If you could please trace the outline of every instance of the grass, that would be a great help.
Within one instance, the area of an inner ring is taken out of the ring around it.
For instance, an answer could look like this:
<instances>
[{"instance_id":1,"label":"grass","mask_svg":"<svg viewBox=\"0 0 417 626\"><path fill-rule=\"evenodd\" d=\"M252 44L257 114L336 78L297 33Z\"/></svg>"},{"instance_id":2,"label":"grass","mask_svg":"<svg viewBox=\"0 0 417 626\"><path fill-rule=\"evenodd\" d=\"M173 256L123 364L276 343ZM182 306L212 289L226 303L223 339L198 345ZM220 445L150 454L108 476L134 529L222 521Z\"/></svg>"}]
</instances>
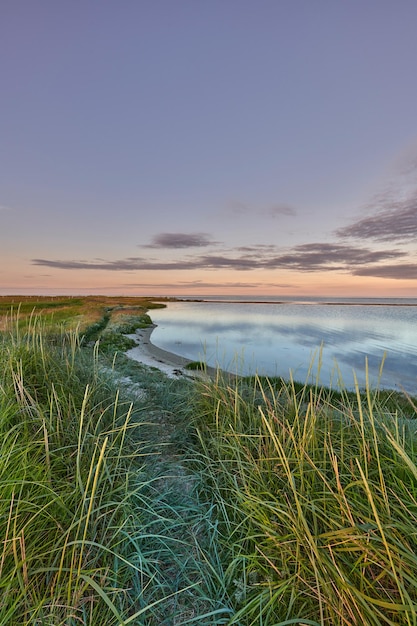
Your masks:
<instances>
[{"instance_id":1,"label":"grass","mask_svg":"<svg viewBox=\"0 0 417 626\"><path fill-rule=\"evenodd\" d=\"M200 464L207 477L209 494L215 495L227 591L234 599L234 615L229 623L250 625L319 624L344 625L417 624L417 512L416 421L398 411L389 413L377 403L378 393L369 389L363 394L337 394L321 388L298 387L292 382L281 382L279 387L257 379L228 381L219 376L215 382L205 386L197 396L195 414L201 451Z\"/></svg>"},{"instance_id":2,"label":"grass","mask_svg":"<svg viewBox=\"0 0 417 626\"><path fill-rule=\"evenodd\" d=\"M177 461L173 453L163 453L171 444L167 435L168 411L158 406L157 381L152 377L154 395L151 405L147 395L132 403L127 388L116 384L117 374L109 369L97 348L83 348L80 334L75 331L61 333L59 343L56 334L36 316L24 322L11 316L8 331L2 334L0 345L0 538L0 624L91 624L179 624L191 619L193 623L211 625L213 614L227 611L219 602L219 592L212 597L205 582L203 540L206 513L193 492L195 480ZM164 379L159 378L159 396L164 396ZM144 385L150 373L143 371Z\"/></svg>"},{"instance_id":3,"label":"grass","mask_svg":"<svg viewBox=\"0 0 417 626\"><path fill-rule=\"evenodd\" d=\"M97 362L85 362L79 354L79 341L77 335L68 335L59 347L49 344L47 334L34 319L23 335L20 329L5 336L1 345L0 418L1 437L0 472L1 531L0 578L1 583L0 624L60 624L95 623L118 624L132 609L132 599L122 587L131 588L133 578L140 577L144 583L153 575L127 561L124 536L139 524L138 516L132 516L131 505L137 489L131 478L132 461L143 453L128 443L134 428L132 407L110 397L110 389L99 379ZM107 616L103 622L103 609Z\"/></svg>"},{"instance_id":4,"label":"grass","mask_svg":"<svg viewBox=\"0 0 417 626\"><path fill-rule=\"evenodd\" d=\"M203 361L193 361L191 362L186 364L185 369L193 371L195 370L200 371L206 371L207 369L207 364Z\"/></svg>"},{"instance_id":5,"label":"grass","mask_svg":"<svg viewBox=\"0 0 417 626\"><path fill-rule=\"evenodd\" d=\"M230 377L218 371L216 377L202 381L172 380L123 356L124 335L149 322L147 300L97 298L72 300L61 298L53 308L44 300L35 307L14 305L3 326L0 350L0 625L101 625L122 624L176 626L180 624L263 626L309 625L338 626L417 625L417 497L416 400L397 393L369 388L349 392L278 379Z\"/></svg>"}]
</instances>

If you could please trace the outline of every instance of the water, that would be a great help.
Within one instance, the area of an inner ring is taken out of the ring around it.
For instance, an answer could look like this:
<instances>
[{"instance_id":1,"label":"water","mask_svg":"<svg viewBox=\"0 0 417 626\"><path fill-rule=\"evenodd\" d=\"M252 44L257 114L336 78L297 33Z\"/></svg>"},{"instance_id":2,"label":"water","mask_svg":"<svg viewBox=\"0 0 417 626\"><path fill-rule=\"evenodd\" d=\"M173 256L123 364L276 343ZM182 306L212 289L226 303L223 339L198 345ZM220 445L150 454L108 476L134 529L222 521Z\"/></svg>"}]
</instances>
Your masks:
<instances>
[{"instance_id":1,"label":"water","mask_svg":"<svg viewBox=\"0 0 417 626\"><path fill-rule=\"evenodd\" d=\"M340 379L348 389L354 386L353 369L361 387L366 383L366 359L368 363L368 375L372 386L378 383L380 366L385 354L385 361L380 382L381 387L404 389L410 393L417 393L417 299L382 300L368 299L336 300L301 299L297 301L285 300L273 303L267 298L257 298L257 302L238 301L171 302L166 309L152 310L152 319L158 325L151 338L155 345L193 360L205 360L208 364L241 374L257 373L288 378L291 370L294 379L336 386ZM317 375L317 365L321 358L320 376Z\"/></svg>"}]
</instances>

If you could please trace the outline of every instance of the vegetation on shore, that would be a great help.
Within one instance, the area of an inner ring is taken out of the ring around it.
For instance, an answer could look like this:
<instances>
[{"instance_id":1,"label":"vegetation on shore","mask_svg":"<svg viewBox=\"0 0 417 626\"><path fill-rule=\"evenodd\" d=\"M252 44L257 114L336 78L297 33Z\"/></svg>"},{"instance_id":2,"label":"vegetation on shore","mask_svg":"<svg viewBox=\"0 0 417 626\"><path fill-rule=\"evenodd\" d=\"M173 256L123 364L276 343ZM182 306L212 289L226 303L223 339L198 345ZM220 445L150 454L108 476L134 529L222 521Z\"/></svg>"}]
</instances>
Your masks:
<instances>
[{"instance_id":1,"label":"vegetation on shore","mask_svg":"<svg viewBox=\"0 0 417 626\"><path fill-rule=\"evenodd\" d=\"M351 393L280 380L229 377L221 371L211 380L170 379L124 357L125 335L152 321L146 312L154 305L146 299L98 298L18 299L0 298L1 325L0 352L0 624L87 625L107 624L168 625L190 624L255 626L318 625L340 626L417 625L417 494L416 401L398 393L366 389Z\"/></svg>"},{"instance_id":2,"label":"vegetation on shore","mask_svg":"<svg viewBox=\"0 0 417 626\"><path fill-rule=\"evenodd\" d=\"M196 410L196 427L202 451L200 461L208 481L207 489L217 504L222 561L227 564L225 572L226 587L235 600L232 624L343 624L348 625L413 624L417 623L417 472L416 421L398 410L392 411L392 397L380 404L377 392L366 391L365 395L335 394L329 390L303 387L298 391L292 381L273 387L268 381L235 379L232 384L220 377L198 395Z\"/></svg>"},{"instance_id":3,"label":"vegetation on shore","mask_svg":"<svg viewBox=\"0 0 417 626\"><path fill-rule=\"evenodd\" d=\"M211 625L219 611L228 614L205 572L205 550L211 551L210 526L205 510L194 493L198 480L177 457L172 411L185 402L186 387L173 381L168 390L164 375L139 366L130 368L134 379L127 379L121 367L128 361L121 354L119 370L109 345L102 351L99 344L84 341L90 327L100 322L102 337L120 325L145 323L142 301L112 309L86 299L87 324L77 303L66 301L55 307L60 326L45 299L35 315L22 305L6 317L0 343L0 624L21 626L28 624L59 626L129 624L142 625L192 623ZM66 319L61 307L72 312Z\"/></svg>"}]
</instances>

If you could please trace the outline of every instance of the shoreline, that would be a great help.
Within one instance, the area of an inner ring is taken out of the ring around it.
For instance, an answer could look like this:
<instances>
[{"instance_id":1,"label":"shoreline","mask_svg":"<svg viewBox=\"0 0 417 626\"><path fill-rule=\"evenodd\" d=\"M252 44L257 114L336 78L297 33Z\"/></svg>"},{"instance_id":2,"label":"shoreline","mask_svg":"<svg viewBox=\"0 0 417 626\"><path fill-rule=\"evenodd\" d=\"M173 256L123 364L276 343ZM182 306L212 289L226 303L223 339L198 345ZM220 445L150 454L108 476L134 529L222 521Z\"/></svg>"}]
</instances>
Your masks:
<instances>
[{"instance_id":1,"label":"shoreline","mask_svg":"<svg viewBox=\"0 0 417 626\"><path fill-rule=\"evenodd\" d=\"M312 306L316 305L331 306L371 306L406 307L417 307L417 302L393 302L385 301L371 302L353 301L346 300L340 301L300 300L240 300L218 299L210 299L198 298L194 299L190 298L177 298L172 302L197 303L233 304L245 305L250 304L281 305L297 305ZM413 300L416 298L407 298Z\"/></svg>"},{"instance_id":2,"label":"shoreline","mask_svg":"<svg viewBox=\"0 0 417 626\"><path fill-rule=\"evenodd\" d=\"M125 352L126 356L150 368L157 368L171 378L178 378L180 375L188 378L205 378L214 376L216 372L215 368L207 366L205 371L187 369L186 366L193 361L174 353L165 350L154 345L151 340L151 336L153 331L157 325L153 324L145 328L138 328L134 334L127 334L126 336L134 341L137 345Z\"/></svg>"}]
</instances>

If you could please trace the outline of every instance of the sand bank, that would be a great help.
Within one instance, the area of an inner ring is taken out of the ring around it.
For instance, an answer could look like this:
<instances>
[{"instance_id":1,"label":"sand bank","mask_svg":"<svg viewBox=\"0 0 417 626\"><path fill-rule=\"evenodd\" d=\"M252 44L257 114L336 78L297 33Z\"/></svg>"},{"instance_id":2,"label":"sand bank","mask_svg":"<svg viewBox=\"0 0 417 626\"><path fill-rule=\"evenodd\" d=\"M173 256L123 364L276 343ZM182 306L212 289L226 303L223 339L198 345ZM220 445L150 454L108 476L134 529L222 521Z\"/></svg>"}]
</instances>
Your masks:
<instances>
[{"instance_id":1,"label":"sand bank","mask_svg":"<svg viewBox=\"0 0 417 626\"><path fill-rule=\"evenodd\" d=\"M181 356L164 350L154 345L151 341L151 335L156 325L153 325L143 329L137 329L135 333L126 336L134 340L137 345L126 352L126 356L147 366L157 368L173 379L182 376L186 376L192 378L205 376L205 374L199 371L186 369L186 365L192 362L192 361ZM208 373L214 373L214 368L208 368Z\"/></svg>"}]
</instances>

